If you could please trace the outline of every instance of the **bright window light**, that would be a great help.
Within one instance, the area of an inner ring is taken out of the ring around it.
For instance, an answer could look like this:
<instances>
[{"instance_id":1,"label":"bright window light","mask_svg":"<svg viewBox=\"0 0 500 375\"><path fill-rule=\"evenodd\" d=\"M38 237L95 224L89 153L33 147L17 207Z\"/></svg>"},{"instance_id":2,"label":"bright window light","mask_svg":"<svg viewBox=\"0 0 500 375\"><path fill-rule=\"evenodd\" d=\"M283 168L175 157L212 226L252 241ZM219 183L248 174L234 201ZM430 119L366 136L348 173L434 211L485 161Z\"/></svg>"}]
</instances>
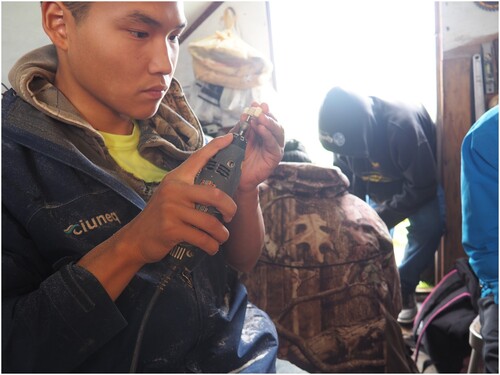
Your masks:
<instances>
[{"instance_id":1,"label":"bright window light","mask_svg":"<svg viewBox=\"0 0 500 375\"><path fill-rule=\"evenodd\" d=\"M323 149L318 139L318 112L323 99L330 88L339 85L368 95L422 102L432 117L436 117L436 86L435 8L433 2L419 0L405 1L330 1L310 0L298 3L277 0L269 2L273 49L278 97L278 113L280 121L285 127L287 139L296 138L303 142L314 162L323 165L332 165L332 154Z\"/></svg>"}]
</instances>

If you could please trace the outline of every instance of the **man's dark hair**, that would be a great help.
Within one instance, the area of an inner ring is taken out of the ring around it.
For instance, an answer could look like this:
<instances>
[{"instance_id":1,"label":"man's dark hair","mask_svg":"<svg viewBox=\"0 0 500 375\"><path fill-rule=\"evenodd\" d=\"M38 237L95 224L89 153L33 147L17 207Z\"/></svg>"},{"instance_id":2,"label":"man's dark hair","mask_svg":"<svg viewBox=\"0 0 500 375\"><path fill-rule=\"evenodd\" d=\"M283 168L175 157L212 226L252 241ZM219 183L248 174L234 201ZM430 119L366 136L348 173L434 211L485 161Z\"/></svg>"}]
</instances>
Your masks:
<instances>
[{"instance_id":1,"label":"man's dark hair","mask_svg":"<svg viewBox=\"0 0 500 375\"><path fill-rule=\"evenodd\" d=\"M68 9L71 13L75 20L77 24L85 18L87 14L91 4L91 2L63 2L63 3Z\"/></svg>"}]
</instances>

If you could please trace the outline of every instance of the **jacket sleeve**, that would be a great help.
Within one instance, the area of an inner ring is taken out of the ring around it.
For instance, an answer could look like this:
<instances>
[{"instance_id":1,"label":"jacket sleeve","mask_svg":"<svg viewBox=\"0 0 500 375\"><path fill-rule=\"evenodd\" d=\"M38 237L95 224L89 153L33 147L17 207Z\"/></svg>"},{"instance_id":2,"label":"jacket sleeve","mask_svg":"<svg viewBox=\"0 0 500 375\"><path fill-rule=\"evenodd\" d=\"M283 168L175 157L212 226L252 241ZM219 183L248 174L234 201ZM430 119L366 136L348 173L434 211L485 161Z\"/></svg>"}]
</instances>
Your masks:
<instances>
[{"instance_id":1,"label":"jacket sleeve","mask_svg":"<svg viewBox=\"0 0 500 375\"><path fill-rule=\"evenodd\" d=\"M482 289L482 297L492 293L498 305L498 255L499 248L498 235L498 114L487 122L483 123L481 128L473 127L463 140L461 155L461 188L462 210L462 242L472 268L480 280Z\"/></svg>"},{"instance_id":2,"label":"jacket sleeve","mask_svg":"<svg viewBox=\"0 0 500 375\"><path fill-rule=\"evenodd\" d=\"M378 207L377 212L390 229L416 211L422 206L433 199L436 195L438 183L437 178L437 166L431 146L424 133L418 130L420 125L410 122L413 120L407 120L411 123L403 124L392 124L388 132L391 156L394 163L402 171L403 185L402 192Z\"/></svg>"},{"instance_id":3,"label":"jacket sleeve","mask_svg":"<svg viewBox=\"0 0 500 375\"><path fill-rule=\"evenodd\" d=\"M2 208L2 372L69 372L105 343L126 325L124 318L98 281L87 271L71 262L46 277L47 270L42 269L40 259L35 258L36 248L24 230L7 211L5 207Z\"/></svg>"}]
</instances>

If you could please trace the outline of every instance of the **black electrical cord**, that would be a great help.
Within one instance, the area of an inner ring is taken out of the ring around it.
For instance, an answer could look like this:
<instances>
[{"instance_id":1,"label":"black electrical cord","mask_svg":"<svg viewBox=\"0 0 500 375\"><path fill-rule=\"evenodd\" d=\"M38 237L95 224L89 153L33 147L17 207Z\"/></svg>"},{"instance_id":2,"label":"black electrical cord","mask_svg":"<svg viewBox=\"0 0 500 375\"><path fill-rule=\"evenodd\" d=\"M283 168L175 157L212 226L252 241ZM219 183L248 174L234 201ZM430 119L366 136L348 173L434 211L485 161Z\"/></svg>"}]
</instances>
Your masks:
<instances>
[{"instance_id":1,"label":"black electrical cord","mask_svg":"<svg viewBox=\"0 0 500 375\"><path fill-rule=\"evenodd\" d=\"M174 265L173 267L169 268L167 272L165 273L156 287L155 291L149 303L148 304L141 322L136 341L129 372L131 373L135 373L137 369L138 361L143 338L146 326L152 311L161 293L170 282L174 276L178 273L180 269L180 265Z\"/></svg>"}]
</instances>

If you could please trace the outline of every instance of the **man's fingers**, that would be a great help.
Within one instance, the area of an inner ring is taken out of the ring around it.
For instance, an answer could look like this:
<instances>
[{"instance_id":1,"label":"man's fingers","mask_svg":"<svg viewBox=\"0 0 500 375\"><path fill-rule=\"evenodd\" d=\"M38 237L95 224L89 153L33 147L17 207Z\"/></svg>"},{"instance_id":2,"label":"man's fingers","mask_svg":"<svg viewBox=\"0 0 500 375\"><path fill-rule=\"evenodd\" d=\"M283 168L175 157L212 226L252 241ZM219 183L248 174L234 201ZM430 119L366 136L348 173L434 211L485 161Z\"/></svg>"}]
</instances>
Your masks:
<instances>
[{"instance_id":1,"label":"man's fingers","mask_svg":"<svg viewBox=\"0 0 500 375\"><path fill-rule=\"evenodd\" d=\"M183 163L181 167L183 171L187 170L189 174L193 177L199 172L218 151L226 147L231 143L233 138L232 134L226 134L226 135L219 137L213 139L205 146L194 153Z\"/></svg>"}]
</instances>

